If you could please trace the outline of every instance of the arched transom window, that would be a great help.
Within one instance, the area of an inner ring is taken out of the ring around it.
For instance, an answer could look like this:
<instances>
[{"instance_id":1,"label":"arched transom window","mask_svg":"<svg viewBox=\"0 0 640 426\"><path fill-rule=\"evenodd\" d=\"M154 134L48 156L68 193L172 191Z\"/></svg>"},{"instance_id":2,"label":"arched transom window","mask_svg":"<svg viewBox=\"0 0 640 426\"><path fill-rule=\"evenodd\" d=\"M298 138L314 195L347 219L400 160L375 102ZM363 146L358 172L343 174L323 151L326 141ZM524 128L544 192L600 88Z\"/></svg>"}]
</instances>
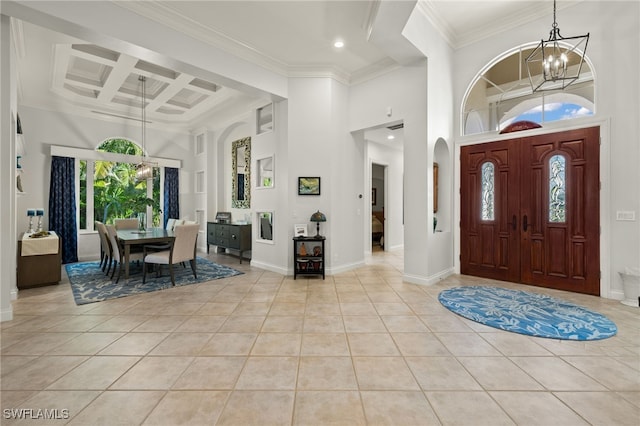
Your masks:
<instances>
[{"instance_id":1,"label":"arched transom window","mask_svg":"<svg viewBox=\"0 0 640 426\"><path fill-rule=\"evenodd\" d=\"M469 87L463 100L461 122L463 135L499 131L515 121L526 120L542 124L546 122L576 118L595 114L594 95L594 79L589 61L585 58L579 80L563 90L548 92L532 93L524 61L535 46L528 45L518 47L502 54L486 65L477 75Z\"/></svg>"}]
</instances>

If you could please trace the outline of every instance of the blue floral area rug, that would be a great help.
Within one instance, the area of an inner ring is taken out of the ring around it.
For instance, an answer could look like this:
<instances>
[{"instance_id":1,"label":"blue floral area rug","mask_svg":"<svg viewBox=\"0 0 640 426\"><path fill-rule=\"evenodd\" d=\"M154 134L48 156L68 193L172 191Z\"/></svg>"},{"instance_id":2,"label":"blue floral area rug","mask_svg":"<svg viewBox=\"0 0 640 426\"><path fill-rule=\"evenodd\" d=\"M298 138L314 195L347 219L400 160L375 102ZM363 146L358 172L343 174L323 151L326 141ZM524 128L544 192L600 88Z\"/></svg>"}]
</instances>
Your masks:
<instances>
[{"instance_id":1,"label":"blue floral area rug","mask_svg":"<svg viewBox=\"0 0 640 426\"><path fill-rule=\"evenodd\" d=\"M163 267L161 276L157 278L155 272L147 273L146 283L142 284L142 266L131 262L129 280L124 280L124 271L117 285L99 268L99 261L67 264L65 268L69 279L76 304L79 305L97 302L136 294L156 291L173 287L167 266ZM174 272L176 287L210 281L242 274L241 272L229 267L217 264L206 259L197 257L196 271L198 279L194 278L190 265L187 263L185 268L180 265L174 265Z\"/></svg>"},{"instance_id":2,"label":"blue floral area rug","mask_svg":"<svg viewBox=\"0 0 640 426\"><path fill-rule=\"evenodd\" d=\"M539 337L568 340L599 340L614 336L617 332L617 326L606 317L598 313L563 300L540 294L516 290L482 286L470 286L454 288L442 291L437 297L443 306L462 317L496 328L512 332Z\"/></svg>"}]
</instances>

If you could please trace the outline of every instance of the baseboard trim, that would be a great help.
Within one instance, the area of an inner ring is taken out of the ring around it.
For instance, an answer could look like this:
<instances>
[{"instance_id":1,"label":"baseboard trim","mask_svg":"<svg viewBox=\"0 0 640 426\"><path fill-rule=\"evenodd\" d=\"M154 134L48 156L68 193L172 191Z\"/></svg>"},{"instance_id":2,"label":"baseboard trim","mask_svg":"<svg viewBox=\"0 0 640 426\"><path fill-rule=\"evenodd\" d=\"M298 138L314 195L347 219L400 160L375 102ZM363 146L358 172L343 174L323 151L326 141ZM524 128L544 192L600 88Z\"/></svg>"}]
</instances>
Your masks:
<instances>
[{"instance_id":1,"label":"baseboard trim","mask_svg":"<svg viewBox=\"0 0 640 426\"><path fill-rule=\"evenodd\" d=\"M293 275L293 271L289 272L286 268L283 268L279 266L267 263L251 260L250 263L251 266L266 270L272 272L287 276L288 275Z\"/></svg>"},{"instance_id":2,"label":"baseboard trim","mask_svg":"<svg viewBox=\"0 0 640 426\"><path fill-rule=\"evenodd\" d=\"M13 320L13 313L12 306L8 307L8 308L0 310L0 322L9 321Z\"/></svg>"},{"instance_id":3,"label":"baseboard trim","mask_svg":"<svg viewBox=\"0 0 640 426\"><path fill-rule=\"evenodd\" d=\"M327 275L334 275L350 271L357 268L365 266L365 264L364 260L352 263L329 268L325 271Z\"/></svg>"},{"instance_id":4,"label":"baseboard trim","mask_svg":"<svg viewBox=\"0 0 640 426\"><path fill-rule=\"evenodd\" d=\"M416 275L406 274L403 275L403 281L405 281L413 284L424 285L433 285L446 278L454 274L454 268L450 268L445 270L431 276L427 277L420 276Z\"/></svg>"}]
</instances>

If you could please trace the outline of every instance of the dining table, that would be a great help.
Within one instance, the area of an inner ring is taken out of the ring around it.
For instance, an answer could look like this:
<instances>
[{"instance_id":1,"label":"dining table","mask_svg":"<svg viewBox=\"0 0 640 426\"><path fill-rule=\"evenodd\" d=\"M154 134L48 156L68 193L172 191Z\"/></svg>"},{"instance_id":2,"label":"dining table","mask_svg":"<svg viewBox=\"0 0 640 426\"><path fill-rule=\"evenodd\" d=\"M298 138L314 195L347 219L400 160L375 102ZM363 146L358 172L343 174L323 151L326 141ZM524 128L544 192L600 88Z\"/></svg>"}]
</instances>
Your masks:
<instances>
[{"instance_id":1,"label":"dining table","mask_svg":"<svg viewBox=\"0 0 640 426\"><path fill-rule=\"evenodd\" d=\"M171 243L175 238L174 230L169 230L162 228L150 228L143 230L136 230L126 229L117 231L117 239L120 246L120 252L123 258L121 261L125 269L125 280L129 278L129 260L132 247L148 245L162 245Z\"/></svg>"}]
</instances>

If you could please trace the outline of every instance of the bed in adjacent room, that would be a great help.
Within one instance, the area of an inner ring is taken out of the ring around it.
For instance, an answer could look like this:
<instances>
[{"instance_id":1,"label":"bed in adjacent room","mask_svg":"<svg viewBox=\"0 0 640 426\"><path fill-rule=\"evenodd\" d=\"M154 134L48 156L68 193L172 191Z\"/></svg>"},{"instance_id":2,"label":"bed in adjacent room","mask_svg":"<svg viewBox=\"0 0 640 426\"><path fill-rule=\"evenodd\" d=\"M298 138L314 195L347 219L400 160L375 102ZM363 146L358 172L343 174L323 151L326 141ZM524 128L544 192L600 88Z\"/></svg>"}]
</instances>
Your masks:
<instances>
[{"instance_id":1,"label":"bed in adjacent room","mask_svg":"<svg viewBox=\"0 0 640 426\"><path fill-rule=\"evenodd\" d=\"M384 242L384 214L382 211L376 212L375 210L372 214L372 220L371 218L372 227L371 231L372 235L372 242L381 246L383 246Z\"/></svg>"}]
</instances>

